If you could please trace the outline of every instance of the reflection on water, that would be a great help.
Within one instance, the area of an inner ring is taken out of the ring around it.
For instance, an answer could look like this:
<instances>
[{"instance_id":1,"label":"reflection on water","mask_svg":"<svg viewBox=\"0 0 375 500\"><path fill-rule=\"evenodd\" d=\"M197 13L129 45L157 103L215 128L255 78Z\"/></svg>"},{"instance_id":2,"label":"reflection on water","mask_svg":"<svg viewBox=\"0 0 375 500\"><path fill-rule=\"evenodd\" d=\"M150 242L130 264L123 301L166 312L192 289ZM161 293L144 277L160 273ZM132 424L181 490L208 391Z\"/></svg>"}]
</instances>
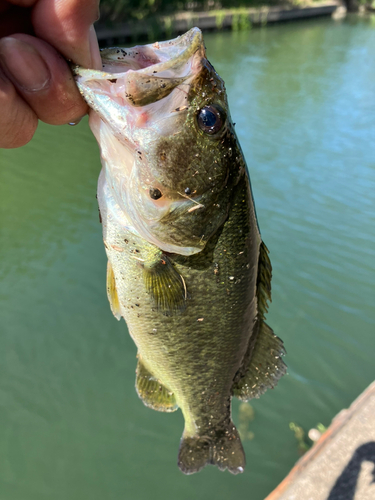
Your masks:
<instances>
[{"instance_id":1,"label":"reflection on water","mask_svg":"<svg viewBox=\"0 0 375 500\"><path fill-rule=\"evenodd\" d=\"M209 57L226 82L234 121L248 162L263 237L270 249L274 268L273 299L268 321L287 344L289 373L274 391L251 403L256 416L249 426L255 438L245 442L248 464L245 474L237 478L210 468L197 475L185 477L177 470L176 455L183 424L180 413L164 415L145 408L134 392L136 351L123 322L117 323L111 315L105 293L105 261L94 190L100 166L97 147L85 120L75 127L41 127L31 144L17 151L0 151L1 274L0 299L1 344L0 357L0 498L16 500L148 499L237 498L260 500L283 478L297 458L294 436L288 428L292 420L309 429L319 422L326 424L342 408L348 405L374 378L374 283L375 99L375 22L353 17L342 23L324 20L282 25L254 31L206 35ZM243 416L236 402L233 417L238 424Z\"/></svg>"}]
</instances>

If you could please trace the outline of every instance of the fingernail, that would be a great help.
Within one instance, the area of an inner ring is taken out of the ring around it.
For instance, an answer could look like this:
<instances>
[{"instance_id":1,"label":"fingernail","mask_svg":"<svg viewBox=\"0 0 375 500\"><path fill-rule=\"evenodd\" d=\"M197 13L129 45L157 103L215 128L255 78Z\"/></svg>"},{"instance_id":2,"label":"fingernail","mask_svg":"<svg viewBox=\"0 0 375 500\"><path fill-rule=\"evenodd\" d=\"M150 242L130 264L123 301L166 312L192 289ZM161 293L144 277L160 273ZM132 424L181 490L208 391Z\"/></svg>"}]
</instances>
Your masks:
<instances>
[{"instance_id":1,"label":"fingernail","mask_svg":"<svg viewBox=\"0 0 375 500\"><path fill-rule=\"evenodd\" d=\"M102 69L102 65L99 48L98 42L94 26L92 24L89 29L89 44L91 59L91 69L95 69L100 70Z\"/></svg>"},{"instance_id":2,"label":"fingernail","mask_svg":"<svg viewBox=\"0 0 375 500\"><path fill-rule=\"evenodd\" d=\"M0 61L4 71L15 85L26 91L32 92L41 90L47 86L50 81L51 77L48 67L35 48L29 44L15 38L10 37L6 37L1 40L0 47Z\"/></svg>"}]
</instances>

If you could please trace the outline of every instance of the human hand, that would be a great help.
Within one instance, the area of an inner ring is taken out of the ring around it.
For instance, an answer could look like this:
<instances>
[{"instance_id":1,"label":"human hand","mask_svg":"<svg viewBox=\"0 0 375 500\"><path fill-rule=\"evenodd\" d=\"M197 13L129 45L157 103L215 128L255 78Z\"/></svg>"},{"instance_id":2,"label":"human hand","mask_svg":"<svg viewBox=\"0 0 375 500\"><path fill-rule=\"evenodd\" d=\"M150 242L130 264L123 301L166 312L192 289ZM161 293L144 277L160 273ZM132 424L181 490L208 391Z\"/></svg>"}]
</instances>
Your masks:
<instances>
[{"instance_id":1,"label":"human hand","mask_svg":"<svg viewBox=\"0 0 375 500\"><path fill-rule=\"evenodd\" d=\"M81 97L76 86L66 58L85 67L102 69L96 36L92 23L99 18L99 0L0 0L0 147L7 148L19 147L30 141L35 132L39 119L49 124L58 125L76 121L87 113L87 106Z\"/></svg>"}]
</instances>

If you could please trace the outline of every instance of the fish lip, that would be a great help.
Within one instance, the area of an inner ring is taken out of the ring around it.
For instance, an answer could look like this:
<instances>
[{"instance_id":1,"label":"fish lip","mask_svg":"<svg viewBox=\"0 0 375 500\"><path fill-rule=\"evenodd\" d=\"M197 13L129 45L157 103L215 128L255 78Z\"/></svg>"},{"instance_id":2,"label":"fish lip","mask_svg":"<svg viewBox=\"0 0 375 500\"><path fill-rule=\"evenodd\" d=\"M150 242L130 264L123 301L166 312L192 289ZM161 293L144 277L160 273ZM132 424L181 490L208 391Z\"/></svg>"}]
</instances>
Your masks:
<instances>
[{"instance_id":1,"label":"fish lip","mask_svg":"<svg viewBox=\"0 0 375 500\"><path fill-rule=\"evenodd\" d=\"M199 28L194 27L184 34L174 39L168 41L158 42L144 46L144 47L157 49L166 49L166 53L170 48L181 46L182 51L164 61L160 61L143 68L135 70L137 73L144 74L156 73L160 74L162 72L180 67L187 61L201 48L202 54L202 58L205 54L202 32ZM80 77L88 80L91 79L109 80L117 77L121 74L125 73L130 70L124 71L108 72L97 70L86 69L78 65L72 64L71 68L75 76L78 84ZM101 54L105 55L104 61L118 63L118 57L114 52L115 48L109 49L102 49ZM127 49L122 49L130 51L138 47Z\"/></svg>"},{"instance_id":2,"label":"fish lip","mask_svg":"<svg viewBox=\"0 0 375 500\"><path fill-rule=\"evenodd\" d=\"M145 92L138 92L137 82L135 94L132 85L139 75L141 83L149 79L154 83L157 79L162 88L161 79L170 82L166 84L166 92L171 91L177 86L190 80L201 70L205 56L205 51L202 33L199 28L193 28L186 33L172 40L125 49L117 48L105 49L105 58L112 58L111 72L83 68L78 65L71 65L77 86L82 96L92 110L96 112L104 122L108 123L113 128L114 134L121 142L129 144L129 126L125 114L130 118L134 108L142 109L144 105L153 103L153 94L144 87ZM162 94L155 97L155 102L164 97ZM135 102L134 95L140 98ZM119 54L123 50L125 55ZM119 92L115 92L118 86ZM139 53L139 58L135 58Z\"/></svg>"},{"instance_id":3,"label":"fish lip","mask_svg":"<svg viewBox=\"0 0 375 500\"><path fill-rule=\"evenodd\" d=\"M162 61L146 67L135 71L142 74L144 73L148 74L152 70L153 74L156 67L158 69L157 73L168 70L181 65L185 62L200 48L204 47L202 33L200 29L195 27L184 34L172 40L160 42L156 42L153 44L146 45L146 47L152 47L156 49L168 49L181 45L182 51L164 62ZM116 55L108 53L107 59L110 60L116 61ZM111 49L105 49L101 52L105 52Z\"/></svg>"}]
</instances>

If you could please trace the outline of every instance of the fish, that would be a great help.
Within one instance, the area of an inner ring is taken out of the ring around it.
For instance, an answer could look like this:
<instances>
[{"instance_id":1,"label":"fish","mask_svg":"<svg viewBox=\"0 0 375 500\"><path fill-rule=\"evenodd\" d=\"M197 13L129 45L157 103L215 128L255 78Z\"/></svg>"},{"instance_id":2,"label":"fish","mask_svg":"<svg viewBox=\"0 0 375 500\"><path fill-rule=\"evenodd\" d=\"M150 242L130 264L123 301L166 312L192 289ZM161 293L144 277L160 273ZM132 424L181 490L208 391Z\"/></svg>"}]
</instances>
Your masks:
<instances>
[{"instance_id":1,"label":"fish","mask_svg":"<svg viewBox=\"0 0 375 500\"><path fill-rule=\"evenodd\" d=\"M172 40L128 48L110 48L101 50L102 71L75 66L73 70L79 90L90 107L89 123L100 147L102 168L99 178L97 196L107 258L107 294L112 312L117 319L125 318L129 332L137 347L136 392L147 407L163 412L182 411L185 423L178 454L178 466L184 474L196 473L209 464L237 475L245 470L245 455L239 434L232 420L231 403L233 396L245 402L274 387L286 370L283 342L264 321L271 295L272 269L267 249L260 235L247 166L231 119L224 82L207 59L202 33L197 27Z\"/></svg>"}]
</instances>

